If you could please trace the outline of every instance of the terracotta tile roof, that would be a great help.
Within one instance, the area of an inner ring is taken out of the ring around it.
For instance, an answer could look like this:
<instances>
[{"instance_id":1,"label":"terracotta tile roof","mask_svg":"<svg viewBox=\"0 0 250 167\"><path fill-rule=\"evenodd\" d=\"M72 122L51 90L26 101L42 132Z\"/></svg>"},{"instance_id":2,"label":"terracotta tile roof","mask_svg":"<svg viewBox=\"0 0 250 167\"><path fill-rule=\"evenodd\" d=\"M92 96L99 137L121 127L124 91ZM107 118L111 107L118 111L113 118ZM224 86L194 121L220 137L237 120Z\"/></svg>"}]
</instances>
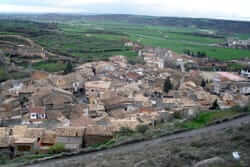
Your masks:
<instances>
[{"instance_id":1,"label":"terracotta tile roof","mask_svg":"<svg viewBox=\"0 0 250 167\"><path fill-rule=\"evenodd\" d=\"M115 97L113 97L109 99L102 100L102 101L105 106L109 106L122 104L127 103L132 103L133 101L134 100L125 97L117 96Z\"/></svg>"},{"instance_id":2,"label":"terracotta tile roof","mask_svg":"<svg viewBox=\"0 0 250 167\"><path fill-rule=\"evenodd\" d=\"M82 115L76 118L72 118L70 121L70 126L73 127L89 127L87 126L95 124L97 123L90 118L86 116Z\"/></svg>"},{"instance_id":3,"label":"terracotta tile roof","mask_svg":"<svg viewBox=\"0 0 250 167\"><path fill-rule=\"evenodd\" d=\"M29 109L30 114L31 113L44 114L45 114L45 107L32 107L32 105Z\"/></svg>"},{"instance_id":4,"label":"terracotta tile roof","mask_svg":"<svg viewBox=\"0 0 250 167\"><path fill-rule=\"evenodd\" d=\"M240 81L245 81L246 79L240 76L233 73L225 72L217 72L217 74L218 74L220 79L223 80Z\"/></svg>"},{"instance_id":5,"label":"terracotta tile roof","mask_svg":"<svg viewBox=\"0 0 250 167\"><path fill-rule=\"evenodd\" d=\"M99 136L111 136L113 135L113 131L111 127L103 126L94 125L92 126L88 126L86 133L87 136L92 136L90 135Z\"/></svg>"},{"instance_id":6,"label":"terracotta tile roof","mask_svg":"<svg viewBox=\"0 0 250 167\"><path fill-rule=\"evenodd\" d=\"M22 137L24 137L28 129L27 126L21 125L19 126L15 126L13 129L13 136Z\"/></svg>"},{"instance_id":7,"label":"terracotta tile roof","mask_svg":"<svg viewBox=\"0 0 250 167\"><path fill-rule=\"evenodd\" d=\"M111 82L109 81L89 81L91 82L86 82L85 85L86 88L90 88L105 89L109 89L111 85Z\"/></svg>"},{"instance_id":8,"label":"terracotta tile roof","mask_svg":"<svg viewBox=\"0 0 250 167\"><path fill-rule=\"evenodd\" d=\"M66 128L57 128L56 131L56 135L62 137L77 137L84 136L86 131L86 128L84 127L70 127Z\"/></svg>"},{"instance_id":9,"label":"terracotta tile roof","mask_svg":"<svg viewBox=\"0 0 250 167\"><path fill-rule=\"evenodd\" d=\"M45 129L43 128L28 128L26 131L26 132L24 136L26 138L39 138L40 136L40 138L44 135L45 131Z\"/></svg>"},{"instance_id":10,"label":"terracotta tile roof","mask_svg":"<svg viewBox=\"0 0 250 167\"><path fill-rule=\"evenodd\" d=\"M142 113L151 113L155 111L154 108L141 108L140 111Z\"/></svg>"},{"instance_id":11,"label":"terracotta tile roof","mask_svg":"<svg viewBox=\"0 0 250 167\"><path fill-rule=\"evenodd\" d=\"M37 141L36 140L35 138L26 138L16 137L14 141L14 144L33 144Z\"/></svg>"},{"instance_id":12,"label":"terracotta tile roof","mask_svg":"<svg viewBox=\"0 0 250 167\"><path fill-rule=\"evenodd\" d=\"M138 74L133 72L129 72L127 75L128 78L134 80L138 80L142 78L143 77Z\"/></svg>"},{"instance_id":13,"label":"terracotta tile roof","mask_svg":"<svg viewBox=\"0 0 250 167\"><path fill-rule=\"evenodd\" d=\"M66 92L58 91L58 89L54 89L51 93L47 95L42 97L42 101L44 105L49 104L60 105L64 104L71 103L73 102L73 98L72 93L67 92L66 94Z\"/></svg>"}]
</instances>

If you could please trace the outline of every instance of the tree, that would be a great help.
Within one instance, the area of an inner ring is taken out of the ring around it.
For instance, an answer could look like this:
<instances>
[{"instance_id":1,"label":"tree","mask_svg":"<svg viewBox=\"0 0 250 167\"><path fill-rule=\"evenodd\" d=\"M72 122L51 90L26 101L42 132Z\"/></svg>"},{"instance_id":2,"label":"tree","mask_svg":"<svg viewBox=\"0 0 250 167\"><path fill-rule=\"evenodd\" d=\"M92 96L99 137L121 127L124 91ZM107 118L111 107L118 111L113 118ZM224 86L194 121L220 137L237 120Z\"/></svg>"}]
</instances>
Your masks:
<instances>
[{"instance_id":1,"label":"tree","mask_svg":"<svg viewBox=\"0 0 250 167\"><path fill-rule=\"evenodd\" d=\"M188 49L184 49L184 53L190 56L191 55L191 51Z\"/></svg>"},{"instance_id":2,"label":"tree","mask_svg":"<svg viewBox=\"0 0 250 167\"><path fill-rule=\"evenodd\" d=\"M201 87L205 88L207 83L206 82L203 78L201 82Z\"/></svg>"},{"instance_id":3,"label":"tree","mask_svg":"<svg viewBox=\"0 0 250 167\"><path fill-rule=\"evenodd\" d=\"M213 103L211 107L209 108L212 110L216 110L220 109L220 107L218 103L218 102L217 98Z\"/></svg>"},{"instance_id":4,"label":"tree","mask_svg":"<svg viewBox=\"0 0 250 167\"><path fill-rule=\"evenodd\" d=\"M173 88L170 78L171 77L169 77L165 80L164 85L163 91L166 93L168 93L170 89L171 90Z\"/></svg>"},{"instance_id":5,"label":"tree","mask_svg":"<svg viewBox=\"0 0 250 167\"><path fill-rule=\"evenodd\" d=\"M73 66L71 62L68 62L64 71L64 74L67 74L73 72Z\"/></svg>"}]
</instances>

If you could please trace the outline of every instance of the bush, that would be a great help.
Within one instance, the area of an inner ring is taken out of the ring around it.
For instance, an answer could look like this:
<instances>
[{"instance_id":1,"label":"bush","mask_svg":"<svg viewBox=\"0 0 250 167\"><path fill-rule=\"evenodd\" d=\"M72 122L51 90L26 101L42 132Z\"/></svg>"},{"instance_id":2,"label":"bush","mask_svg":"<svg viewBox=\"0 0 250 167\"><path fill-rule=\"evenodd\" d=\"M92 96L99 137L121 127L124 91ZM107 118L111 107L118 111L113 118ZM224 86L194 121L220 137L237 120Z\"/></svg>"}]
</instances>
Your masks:
<instances>
[{"instance_id":1,"label":"bush","mask_svg":"<svg viewBox=\"0 0 250 167\"><path fill-rule=\"evenodd\" d=\"M218 100L216 99L213 103L211 107L209 108L212 110L219 110L220 108L219 103L218 105Z\"/></svg>"},{"instance_id":2,"label":"bush","mask_svg":"<svg viewBox=\"0 0 250 167\"><path fill-rule=\"evenodd\" d=\"M49 148L49 154L57 154L65 151L65 147L64 144L60 143L58 143Z\"/></svg>"},{"instance_id":3,"label":"bush","mask_svg":"<svg viewBox=\"0 0 250 167\"><path fill-rule=\"evenodd\" d=\"M175 114L173 115L175 119L181 119L182 117L182 116L181 112L177 111L173 113Z\"/></svg>"},{"instance_id":4,"label":"bush","mask_svg":"<svg viewBox=\"0 0 250 167\"><path fill-rule=\"evenodd\" d=\"M68 62L64 71L64 74L67 74L73 72L73 66L71 62Z\"/></svg>"},{"instance_id":5,"label":"bush","mask_svg":"<svg viewBox=\"0 0 250 167\"><path fill-rule=\"evenodd\" d=\"M133 130L127 127L121 127L120 130L115 134L118 136L130 136L135 132Z\"/></svg>"},{"instance_id":6,"label":"bush","mask_svg":"<svg viewBox=\"0 0 250 167\"><path fill-rule=\"evenodd\" d=\"M232 106L231 110L239 112L250 112L250 106L249 105L242 107L237 105L233 107Z\"/></svg>"},{"instance_id":7,"label":"bush","mask_svg":"<svg viewBox=\"0 0 250 167\"><path fill-rule=\"evenodd\" d=\"M146 125L139 125L136 127L136 131L142 134L143 134L150 128Z\"/></svg>"},{"instance_id":8,"label":"bush","mask_svg":"<svg viewBox=\"0 0 250 167\"><path fill-rule=\"evenodd\" d=\"M133 65L140 64L144 65L145 63L144 59L141 57L135 57L137 58L132 57L134 58L129 58L128 61L129 64Z\"/></svg>"}]
</instances>

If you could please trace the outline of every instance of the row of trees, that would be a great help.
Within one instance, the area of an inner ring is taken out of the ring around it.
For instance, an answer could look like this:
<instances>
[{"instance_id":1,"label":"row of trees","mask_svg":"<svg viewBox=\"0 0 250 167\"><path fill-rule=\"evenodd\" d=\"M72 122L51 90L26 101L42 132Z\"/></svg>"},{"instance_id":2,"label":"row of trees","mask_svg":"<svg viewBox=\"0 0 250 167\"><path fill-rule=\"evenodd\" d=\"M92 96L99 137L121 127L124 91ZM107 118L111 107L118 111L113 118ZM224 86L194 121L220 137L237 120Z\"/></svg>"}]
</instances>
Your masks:
<instances>
[{"instance_id":1,"label":"row of trees","mask_svg":"<svg viewBox=\"0 0 250 167\"><path fill-rule=\"evenodd\" d=\"M207 56L206 52L200 52L202 51L195 52L188 49L185 49L184 52L186 54L193 57L203 58L207 57Z\"/></svg>"}]
</instances>

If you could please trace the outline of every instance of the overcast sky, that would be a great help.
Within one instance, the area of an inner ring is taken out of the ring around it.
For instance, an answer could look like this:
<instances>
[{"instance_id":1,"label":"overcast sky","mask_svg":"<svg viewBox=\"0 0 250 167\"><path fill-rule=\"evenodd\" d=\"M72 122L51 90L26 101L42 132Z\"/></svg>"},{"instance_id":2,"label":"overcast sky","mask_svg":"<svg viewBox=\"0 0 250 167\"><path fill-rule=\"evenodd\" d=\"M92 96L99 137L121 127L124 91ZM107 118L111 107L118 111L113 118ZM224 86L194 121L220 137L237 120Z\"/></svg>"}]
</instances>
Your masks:
<instances>
[{"instance_id":1,"label":"overcast sky","mask_svg":"<svg viewBox=\"0 0 250 167\"><path fill-rule=\"evenodd\" d=\"M142 15L165 16L195 17L206 18L221 18L239 20L250 20L250 0L233 0L235 1L227 0L166 0L0 0L0 12L11 12L38 13L94 13L101 14L105 13L122 14L137 14Z\"/></svg>"}]
</instances>

